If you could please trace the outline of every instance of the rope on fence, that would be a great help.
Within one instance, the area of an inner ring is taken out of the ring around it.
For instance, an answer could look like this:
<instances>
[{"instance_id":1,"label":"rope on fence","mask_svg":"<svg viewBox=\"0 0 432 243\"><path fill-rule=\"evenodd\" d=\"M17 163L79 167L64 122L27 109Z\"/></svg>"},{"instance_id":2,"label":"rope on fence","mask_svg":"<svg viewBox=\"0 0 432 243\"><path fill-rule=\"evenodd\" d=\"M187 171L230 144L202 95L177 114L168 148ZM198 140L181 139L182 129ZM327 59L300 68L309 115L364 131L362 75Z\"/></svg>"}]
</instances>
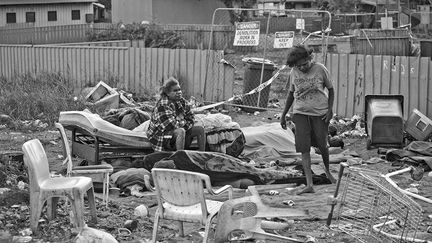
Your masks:
<instances>
[{"instance_id":1,"label":"rope on fence","mask_svg":"<svg viewBox=\"0 0 432 243\"><path fill-rule=\"evenodd\" d=\"M279 76L280 72L286 68L288 66L284 65L270 78L270 79L263 83L258 86L247 93L246 93L242 95L236 95L224 101L199 107L193 109L194 112L201 112L207 109L213 108L228 102L230 102L237 98L241 98L245 96L254 94L259 92L269 85Z\"/></svg>"}]
</instances>

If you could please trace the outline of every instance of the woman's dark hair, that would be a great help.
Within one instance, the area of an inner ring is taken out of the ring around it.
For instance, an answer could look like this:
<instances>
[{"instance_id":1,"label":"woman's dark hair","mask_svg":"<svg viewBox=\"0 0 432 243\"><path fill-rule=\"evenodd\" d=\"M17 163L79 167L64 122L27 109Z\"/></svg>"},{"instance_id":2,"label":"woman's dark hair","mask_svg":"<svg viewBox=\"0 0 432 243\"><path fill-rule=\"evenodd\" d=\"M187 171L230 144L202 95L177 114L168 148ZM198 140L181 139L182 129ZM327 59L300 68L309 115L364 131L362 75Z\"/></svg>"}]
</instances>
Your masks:
<instances>
[{"instance_id":1,"label":"woman's dark hair","mask_svg":"<svg viewBox=\"0 0 432 243\"><path fill-rule=\"evenodd\" d=\"M303 59L312 58L311 53L312 55L313 50L303 45L297 45L289 49L289 51L287 56L287 60L286 64L290 67L293 67L299 60Z\"/></svg>"},{"instance_id":2,"label":"woman's dark hair","mask_svg":"<svg viewBox=\"0 0 432 243\"><path fill-rule=\"evenodd\" d=\"M173 77L171 77L165 81L163 86L161 87L162 95L168 95L169 92L171 92L172 87L178 85L179 85L179 81Z\"/></svg>"}]
</instances>

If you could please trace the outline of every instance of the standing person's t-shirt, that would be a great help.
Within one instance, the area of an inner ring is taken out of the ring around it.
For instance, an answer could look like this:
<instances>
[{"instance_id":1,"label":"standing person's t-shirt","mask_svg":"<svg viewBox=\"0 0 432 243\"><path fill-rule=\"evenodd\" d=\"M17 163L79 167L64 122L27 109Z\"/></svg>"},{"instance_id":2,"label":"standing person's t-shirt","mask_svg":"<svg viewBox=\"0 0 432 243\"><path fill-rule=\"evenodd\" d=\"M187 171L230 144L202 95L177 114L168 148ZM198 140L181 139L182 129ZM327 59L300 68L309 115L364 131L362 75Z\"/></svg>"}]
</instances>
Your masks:
<instances>
[{"instance_id":1,"label":"standing person's t-shirt","mask_svg":"<svg viewBox=\"0 0 432 243\"><path fill-rule=\"evenodd\" d=\"M289 91L294 93L294 98L293 113L315 116L320 116L325 115L328 110L328 95L326 89L334 88L330 79L330 75L326 67L320 63L313 62L308 72L304 73L295 68L291 70L289 78L291 83Z\"/></svg>"}]
</instances>

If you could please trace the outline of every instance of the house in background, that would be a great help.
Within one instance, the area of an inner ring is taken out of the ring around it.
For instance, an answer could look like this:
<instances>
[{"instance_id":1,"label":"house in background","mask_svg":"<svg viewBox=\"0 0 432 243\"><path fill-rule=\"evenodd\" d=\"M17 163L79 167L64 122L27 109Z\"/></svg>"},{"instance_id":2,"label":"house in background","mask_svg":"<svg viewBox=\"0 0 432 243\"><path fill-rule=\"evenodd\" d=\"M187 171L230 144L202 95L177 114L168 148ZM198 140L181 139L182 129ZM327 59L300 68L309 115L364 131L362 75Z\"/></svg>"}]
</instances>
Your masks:
<instances>
[{"instance_id":1,"label":"house in background","mask_svg":"<svg viewBox=\"0 0 432 243\"><path fill-rule=\"evenodd\" d=\"M0 0L0 27L9 27L13 28L18 27L42 27L47 26L70 25L92 23L94 18L94 7L93 3L97 0Z\"/></svg>"},{"instance_id":2,"label":"house in background","mask_svg":"<svg viewBox=\"0 0 432 243\"><path fill-rule=\"evenodd\" d=\"M258 15L261 16L269 14L273 16L283 15L286 13L283 11L278 11L276 10L295 9L297 10L302 9L315 9L317 8L315 0L261 0L257 0L257 9L259 10Z\"/></svg>"},{"instance_id":3,"label":"house in background","mask_svg":"<svg viewBox=\"0 0 432 243\"><path fill-rule=\"evenodd\" d=\"M126 24L133 23L140 23L144 21L159 24L211 24L214 11L218 8L226 8L225 4L219 0L112 0L112 22L117 23L121 22ZM230 19L227 16L227 21Z\"/></svg>"}]
</instances>

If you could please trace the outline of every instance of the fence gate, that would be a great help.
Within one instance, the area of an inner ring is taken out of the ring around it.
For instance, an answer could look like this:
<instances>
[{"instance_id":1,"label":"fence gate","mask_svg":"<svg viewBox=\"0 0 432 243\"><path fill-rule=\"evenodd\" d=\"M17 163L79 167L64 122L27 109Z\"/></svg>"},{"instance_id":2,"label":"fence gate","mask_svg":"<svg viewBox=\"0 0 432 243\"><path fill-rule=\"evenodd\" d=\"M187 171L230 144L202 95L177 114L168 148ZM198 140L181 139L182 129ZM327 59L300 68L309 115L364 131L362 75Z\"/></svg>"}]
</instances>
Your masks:
<instances>
[{"instance_id":1,"label":"fence gate","mask_svg":"<svg viewBox=\"0 0 432 243\"><path fill-rule=\"evenodd\" d=\"M247 111L274 109L278 110L283 109L287 92L287 77L291 68L280 69L285 66L288 48L298 44L305 44L314 49L315 54L323 53L319 57L325 57L328 50L328 36L331 30L331 15L328 11L312 10L297 10L285 9L281 10L265 9L220 8L215 10L212 20L212 27L209 42L209 49L224 49L224 60L235 67L235 78L233 86L233 94L238 97L232 101L241 106ZM212 31L221 26L225 26L228 33L224 33L223 38ZM207 74L204 86L207 91L214 82L208 79L209 75ZM325 60L318 60L325 64Z\"/></svg>"}]
</instances>

